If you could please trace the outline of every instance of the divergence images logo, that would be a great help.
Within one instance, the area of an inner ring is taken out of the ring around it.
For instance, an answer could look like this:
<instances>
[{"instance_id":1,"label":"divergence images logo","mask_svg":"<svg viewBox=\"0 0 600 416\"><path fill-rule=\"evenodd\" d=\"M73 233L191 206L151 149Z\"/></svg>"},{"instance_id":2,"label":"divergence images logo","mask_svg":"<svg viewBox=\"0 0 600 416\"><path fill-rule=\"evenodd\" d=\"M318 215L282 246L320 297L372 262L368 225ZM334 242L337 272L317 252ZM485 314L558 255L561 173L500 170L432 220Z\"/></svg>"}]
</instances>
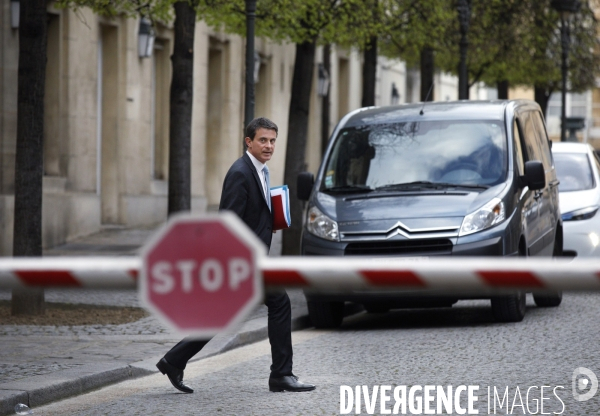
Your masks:
<instances>
[{"instance_id":1,"label":"divergence images logo","mask_svg":"<svg viewBox=\"0 0 600 416\"><path fill-rule=\"evenodd\" d=\"M572 391L574 399L578 401L586 401L592 398L598 392L598 380L595 374L587 368L583 367L577 367L572 374Z\"/></svg>"}]
</instances>

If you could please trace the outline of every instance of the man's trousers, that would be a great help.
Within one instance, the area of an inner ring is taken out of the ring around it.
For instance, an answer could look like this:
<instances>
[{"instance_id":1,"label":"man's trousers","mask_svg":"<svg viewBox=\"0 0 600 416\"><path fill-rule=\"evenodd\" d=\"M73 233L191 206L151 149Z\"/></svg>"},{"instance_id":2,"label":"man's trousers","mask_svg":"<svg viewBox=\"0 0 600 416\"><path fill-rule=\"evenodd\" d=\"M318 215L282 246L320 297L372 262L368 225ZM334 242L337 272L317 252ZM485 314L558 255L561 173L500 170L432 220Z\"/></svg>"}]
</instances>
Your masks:
<instances>
[{"instance_id":1,"label":"man's trousers","mask_svg":"<svg viewBox=\"0 0 600 416\"><path fill-rule=\"evenodd\" d=\"M291 334L291 306L289 298L285 291L274 291L265 293L265 304L268 309L268 335L271 347L272 359L271 372L270 376L275 378L292 375L292 355L293 357ZM180 369L185 369L187 362L203 348L207 344L209 340L202 340L190 338L186 338L177 344L165 355L165 359L173 366Z\"/></svg>"}]
</instances>

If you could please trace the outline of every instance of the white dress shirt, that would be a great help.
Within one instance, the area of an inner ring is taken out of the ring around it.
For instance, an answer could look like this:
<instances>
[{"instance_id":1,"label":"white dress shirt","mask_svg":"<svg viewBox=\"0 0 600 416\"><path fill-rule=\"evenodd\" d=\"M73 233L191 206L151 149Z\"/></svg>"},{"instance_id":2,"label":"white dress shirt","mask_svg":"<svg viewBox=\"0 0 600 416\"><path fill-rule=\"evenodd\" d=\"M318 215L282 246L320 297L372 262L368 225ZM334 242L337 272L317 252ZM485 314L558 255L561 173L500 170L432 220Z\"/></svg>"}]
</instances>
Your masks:
<instances>
[{"instance_id":1,"label":"white dress shirt","mask_svg":"<svg viewBox=\"0 0 600 416\"><path fill-rule=\"evenodd\" d=\"M250 158L257 172L262 185L263 191L266 200L267 191L266 188L266 180L264 174L263 169L266 165L257 160L250 152L246 151L247 154Z\"/></svg>"}]
</instances>

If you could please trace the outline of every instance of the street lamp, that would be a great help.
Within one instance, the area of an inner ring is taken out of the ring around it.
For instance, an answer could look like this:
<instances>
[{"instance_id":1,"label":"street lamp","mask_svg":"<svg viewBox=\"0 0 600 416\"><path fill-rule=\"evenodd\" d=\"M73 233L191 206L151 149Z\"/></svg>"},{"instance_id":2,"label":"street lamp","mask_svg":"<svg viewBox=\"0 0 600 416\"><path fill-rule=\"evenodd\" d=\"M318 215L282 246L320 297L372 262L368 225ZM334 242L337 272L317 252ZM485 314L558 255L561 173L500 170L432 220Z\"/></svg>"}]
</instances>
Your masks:
<instances>
[{"instance_id":1,"label":"street lamp","mask_svg":"<svg viewBox=\"0 0 600 416\"><path fill-rule=\"evenodd\" d=\"M330 107L329 86L330 82L329 73L331 69L331 44L325 44L322 49L323 59L322 64L319 65L319 77L318 94L321 98L321 155L324 155L326 151L329 139L330 131Z\"/></svg>"},{"instance_id":2,"label":"street lamp","mask_svg":"<svg viewBox=\"0 0 600 416\"><path fill-rule=\"evenodd\" d=\"M20 0L12 0L10 1L11 21L11 28L14 29L18 29L19 27L20 4Z\"/></svg>"},{"instance_id":3,"label":"street lamp","mask_svg":"<svg viewBox=\"0 0 600 416\"><path fill-rule=\"evenodd\" d=\"M460 58L458 71L459 81L458 93L461 100L469 98L468 84L467 59L468 44L467 35L469 28L471 13L471 0L457 0L457 6L461 37L459 45L460 49Z\"/></svg>"},{"instance_id":4,"label":"street lamp","mask_svg":"<svg viewBox=\"0 0 600 416\"><path fill-rule=\"evenodd\" d=\"M328 93L329 87L329 76L328 72L325 67L321 62L318 66L318 79L317 92L319 97L326 97Z\"/></svg>"},{"instance_id":5,"label":"street lamp","mask_svg":"<svg viewBox=\"0 0 600 416\"><path fill-rule=\"evenodd\" d=\"M138 56L141 58L151 57L155 38L155 33L151 23L149 19L143 18L140 21L138 36Z\"/></svg>"},{"instance_id":6,"label":"street lamp","mask_svg":"<svg viewBox=\"0 0 600 416\"><path fill-rule=\"evenodd\" d=\"M562 142L566 141L566 99L568 66L567 61L569 50L569 32L568 21L570 14L578 11L581 5L580 5L579 0L551 0L551 6L560 13L561 19L561 33L562 63L561 67L562 75L562 86L561 109L561 140Z\"/></svg>"},{"instance_id":7,"label":"street lamp","mask_svg":"<svg viewBox=\"0 0 600 416\"><path fill-rule=\"evenodd\" d=\"M396 105L399 103L400 95L395 83L392 83L391 88L391 105Z\"/></svg>"}]
</instances>

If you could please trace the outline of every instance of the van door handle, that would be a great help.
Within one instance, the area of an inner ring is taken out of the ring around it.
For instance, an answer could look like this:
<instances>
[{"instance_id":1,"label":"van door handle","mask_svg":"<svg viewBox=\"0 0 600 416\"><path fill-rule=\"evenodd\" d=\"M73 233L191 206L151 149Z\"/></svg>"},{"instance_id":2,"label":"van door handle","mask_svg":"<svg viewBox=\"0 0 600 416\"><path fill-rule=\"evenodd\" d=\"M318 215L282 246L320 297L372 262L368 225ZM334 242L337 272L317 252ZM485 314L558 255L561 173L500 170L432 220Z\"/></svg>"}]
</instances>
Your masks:
<instances>
[{"instance_id":1,"label":"van door handle","mask_svg":"<svg viewBox=\"0 0 600 416\"><path fill-rule=\"evenodd\" d=\"M559 186L560 182L559 180L554 180L549 183L550 188L551 187Z\"/></svg>"}]
</instances>

